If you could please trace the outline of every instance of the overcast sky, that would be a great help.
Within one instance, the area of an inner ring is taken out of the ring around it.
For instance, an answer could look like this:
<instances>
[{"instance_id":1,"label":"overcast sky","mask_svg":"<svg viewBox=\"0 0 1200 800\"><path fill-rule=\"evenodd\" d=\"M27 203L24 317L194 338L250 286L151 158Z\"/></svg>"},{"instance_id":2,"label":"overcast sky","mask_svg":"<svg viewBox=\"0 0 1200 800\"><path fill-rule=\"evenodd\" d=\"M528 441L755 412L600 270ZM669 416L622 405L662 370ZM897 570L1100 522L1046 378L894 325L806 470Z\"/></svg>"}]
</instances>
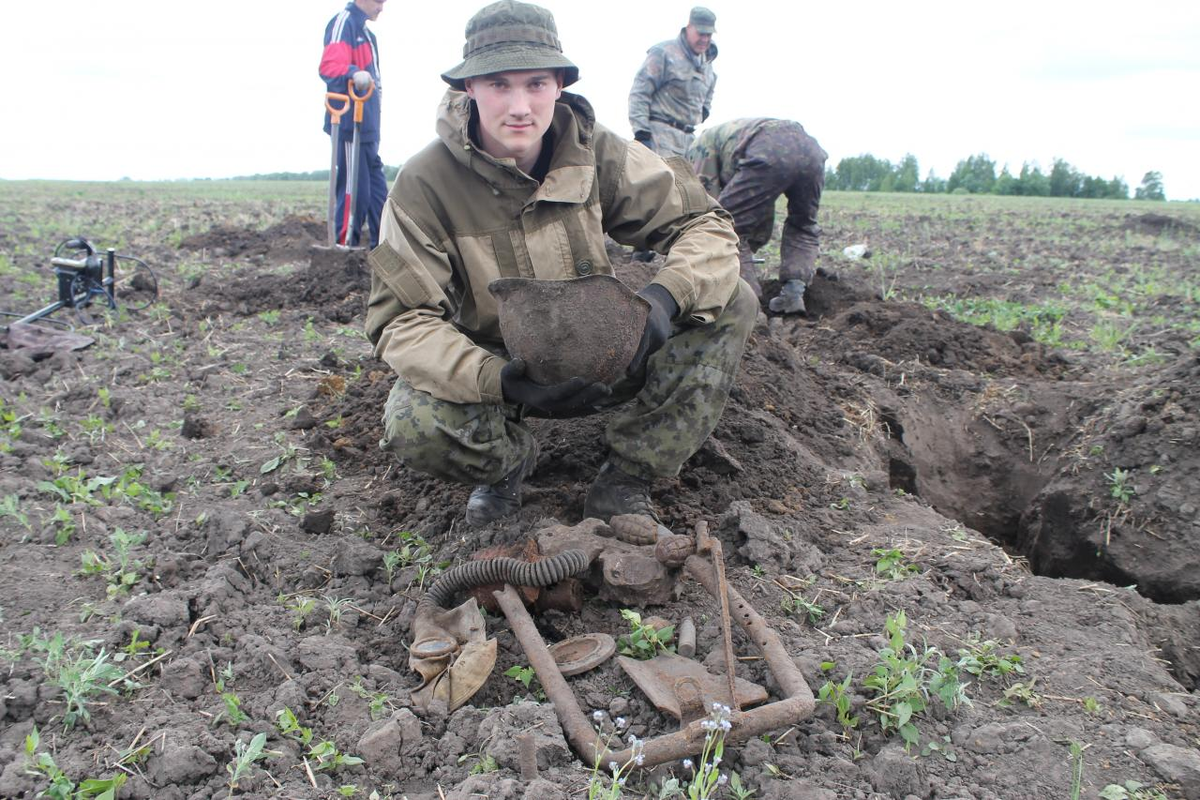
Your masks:
<instances>
[{"instance_id":1,"label":"overcast sky","mask_svg":"<svg viewBox=\"0 0 1200 800\"><path fill-rule=\"evenodd\" d=\"M982 151L1017 173L1023 161L1037 161L1046 172L1058 156L1088 175L1122 176L1133 190L1147 170L1159 170L1169 199L1200 198L1200 2L1074 3L1021 0L996 5L955 2L774 2L710 0L717 17L717 83L711 123L748 115L798 119L830 154L830 162L867 152L896 162L909 151L918 157L922 172L948 176L958 160ZM0 179L166 179L321 169L328 165L329 141L320 130L324 87L317 74L325 23L342 5L318 0L283 0L274 3L227 0L58 0L52 3L6 1L0 65L8 76L0 135ZM373 28L380 42L383 93L382 156L389 165L402 162L432 138L435 109L445 87L437 75L460 61L466 20L484 4L478 0L388 1ZM557 20L566 54L582 69L576 90L592 102L602 123L628 137L627 92L648 46L676 35L692 4L661 0L545 1Z\"/></svg>"}]
</instances>

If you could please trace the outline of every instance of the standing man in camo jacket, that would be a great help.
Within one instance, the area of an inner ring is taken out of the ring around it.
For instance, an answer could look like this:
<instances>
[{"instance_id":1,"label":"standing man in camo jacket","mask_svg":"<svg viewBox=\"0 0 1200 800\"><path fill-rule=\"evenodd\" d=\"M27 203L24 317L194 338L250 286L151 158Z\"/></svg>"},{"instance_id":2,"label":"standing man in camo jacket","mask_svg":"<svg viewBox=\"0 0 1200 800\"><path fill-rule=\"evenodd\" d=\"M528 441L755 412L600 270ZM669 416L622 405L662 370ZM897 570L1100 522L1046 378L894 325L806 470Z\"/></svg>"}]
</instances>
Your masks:
<instances>
[{"instance_id":1,"label":"standing man in camo jacket","mask_svg":"<svg viewBox=\"0 0 1200 800\"><path fill-rule=\"evenodd\" d=\"M761 298L762 292L752 254L768 242L773 234L775 201L783 193L789 202L781 242L780 294L769 301L770 310L786 314L805 313L804 292L814 277L820 230L816 220L824 184L826 153L798 122L768 118L743 118L708 127L694 142L687 156L705 189L732 215L739 240L738 248L741 276Z\"/></svg>"},{"instance_id":2,"label":"standing man in camo jacket","mask_svg":"<svg viewBox=\"0 0 1200 800\"><path fill-rule=\"evenodd\" d=\"M629 96L629 118L634 138L662 156L684 156L692 142L694 129L709 116L716 79L712 64L719 52L711 40L715 30L715 14L709 9L697 6L691 10L688 23L676 38L656 44L647 51L647 57L635 78Z\"/></svg>"}]
</instances>

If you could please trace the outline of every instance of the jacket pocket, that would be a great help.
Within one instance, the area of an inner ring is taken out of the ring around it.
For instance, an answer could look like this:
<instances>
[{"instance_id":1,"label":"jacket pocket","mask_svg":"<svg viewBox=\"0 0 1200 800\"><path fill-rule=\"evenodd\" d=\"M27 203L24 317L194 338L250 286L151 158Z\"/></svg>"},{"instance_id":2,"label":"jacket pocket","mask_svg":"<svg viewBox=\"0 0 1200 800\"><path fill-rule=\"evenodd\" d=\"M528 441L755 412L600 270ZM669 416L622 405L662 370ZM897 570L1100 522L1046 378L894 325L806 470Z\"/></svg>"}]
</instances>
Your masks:
<instances>
[{"instance_id":1,"label":"jacket pocket","mask_svg":"<svg viewBox=\"0 0 1200 800\"><path fill-rule=\"evenodd\" d=\"M434 298L441 293L431 276L423 268L407 263L388 242L383 241L368 255L368 262L373 271L405 307L412 308L431 305Z\"/></svg>"}]
</instances>

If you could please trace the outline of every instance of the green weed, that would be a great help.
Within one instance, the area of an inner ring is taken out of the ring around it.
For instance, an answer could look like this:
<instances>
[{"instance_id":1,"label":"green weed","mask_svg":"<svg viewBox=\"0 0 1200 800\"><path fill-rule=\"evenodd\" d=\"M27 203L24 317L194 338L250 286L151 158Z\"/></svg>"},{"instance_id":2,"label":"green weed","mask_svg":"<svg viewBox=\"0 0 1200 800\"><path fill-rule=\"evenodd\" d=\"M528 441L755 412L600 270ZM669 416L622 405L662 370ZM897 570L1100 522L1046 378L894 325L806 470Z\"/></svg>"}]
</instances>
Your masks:
<instances>
[{"instance_id":1,"label":"green weed","mask_svg":"<svg viewBox=\"0 0 1200 800\"><path fill-rule=\"evenodd\" d=\"M59 800L83 800L90 798L97 800L115 800L117 793L125 783L128 777L126 773L118 771L109 779L86 779L77 785L58 767L50 753L46 752L38 752L40 747L40 733L35 725L25 739L26 773L32 775L39 775L51 781L49 786L37 795Z\"/></svg>"},{"instance_id":2,"label":"green weed","mask_svg":"<svg viewBox=\"0 0 1200 800\"><path fill-rule=\"evenodd\" d=\"M226 765L226 770L230 776L228 784L231 793L237 789L241 781L247 777L255 763L278 754L265 749L266 739L266 734L261 732L254 735L248 744L240 739L235 742L234 757L230 763Z\"/></svg>"},{"instance_id":3,"label":"green weed","mask_svg":"<svg viewBox=\"0 0 1200 800\"><path fill-rule=\"evenodd\" d=\"M674 626L669 625L661 628L656 628L643 624L641 613L630 609L622 609L620 613L622 617L630 626L630 633L622 636L618 639L618 649L620 653L638 659L649 659L660 653L674 652L674 646L670 643L674 633Z\"/></svg>"},{"instance_id":4,"label":"green weed","mask_svg":"<svg viewBox=\"0 0 1200 800\"><path fill-rule=\"evenodd\" d=\"M903 552L897 549L874 548L871 554L877 558L875 566L876 575L888 581L902 580L920 571L920 567L916 564L909 562Z\"/></svg>"}]
</instances>

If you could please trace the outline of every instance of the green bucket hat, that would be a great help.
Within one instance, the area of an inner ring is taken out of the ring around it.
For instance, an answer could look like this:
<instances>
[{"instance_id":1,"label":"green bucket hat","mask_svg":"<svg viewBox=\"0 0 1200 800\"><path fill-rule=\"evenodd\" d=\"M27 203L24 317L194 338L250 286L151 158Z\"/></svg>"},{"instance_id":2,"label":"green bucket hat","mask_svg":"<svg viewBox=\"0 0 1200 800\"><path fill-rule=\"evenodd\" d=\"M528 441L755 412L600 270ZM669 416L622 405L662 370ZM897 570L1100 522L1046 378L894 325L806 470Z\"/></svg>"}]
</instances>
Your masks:
<instances>
[{"instance_id":1,"label":"green bucket hat","mask_svg":"<svg viewBox=\"0 0 1200 800\"><path fill-rule=\"evenodd\" d=\"M485 7L474 15L468 23L465 31L466 39L461 63L440 76L454 88L463 91L465 79L512 70L550 69L564 71L563 86L577 82L579 75L578 68L563 55L552 12L537 5L511 0L501 0Z\"/></svg>"}]
</instances>

